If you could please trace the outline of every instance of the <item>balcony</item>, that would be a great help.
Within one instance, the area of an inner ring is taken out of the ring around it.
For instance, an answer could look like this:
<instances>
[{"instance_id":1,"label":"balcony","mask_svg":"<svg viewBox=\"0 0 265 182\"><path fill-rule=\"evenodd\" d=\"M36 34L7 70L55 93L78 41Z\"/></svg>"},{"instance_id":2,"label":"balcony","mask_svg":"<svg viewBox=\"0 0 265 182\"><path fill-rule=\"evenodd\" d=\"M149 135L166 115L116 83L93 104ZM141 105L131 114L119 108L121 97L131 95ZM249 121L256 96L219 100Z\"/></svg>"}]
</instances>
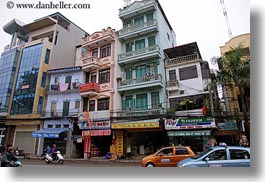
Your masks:
<instances>
[{"instance_id":1,"label":"balcony","mask_svg":"<svg viewBox=\"0 0 265 182\"><path fill-rule=\"evenodd\" d=\"M70 85L67 83L57 83L51 84L51 85L46 87L46 93L51 95L54 94L67 93L71 93L78 92L79 90L80 83L78 82L74 82Z\"/></svg>"},{"instance_id":2,"label":"balcony","mask_svg":"<svg viewBox=\"0 0 265 182\"><path fill-rule=\"evenodd\" d=\"M156 109L152 108L153 109L147 109L137 110L133 110L119 111L116 113L116 117L126 118L131 117L144 117L153 116L157 116L161 114L163 114L160 108Z\"/></svg>"},{"instance_id":3,"label":"balcony","mask_svg":"<svg viewBox=\"0 0 265 182\"><path fill-rule=\"evenodd\" d=\"M152 46L137 50L120 54L118 54L118 63L121 64L126 63L130 63L145 59L155 58L155 57L159 58L161 57L160 53L160 49L158 45L153 45L155 46Z\"/></svg>"},{"instance_id":4,"label":"balcony","mask_svg":"<svg viewBox=\"0 0 265 182\"><path fill-rule=\"evenodd\" d=\"M85 97L90 96L96 96L99 92L100 88L99 84L91 82L92 83L89 83L81 84L79 89L80 91L80 95Z\"/></svg>"},{"instance_id":5,"label":"balcony","mask_svg":"<svg viewBox=\"0 0 265 182\"><path fill-rule=\"evenodd\" d=\"M165 67L169 67L177 64L184 63L192 61L199 61L197 60L201 58L200 57L199 54L195 53L195 54L188 55L175 58L170 59L166 59L165 62Z\"/></svg>"},{"instance_id":6,"label":"balcony","mask_svg":"<svg viewBox=\"0 0 265 182\"><path fill-rule=\"evenodd\" d=\"M145 34L153 32L157 32L158 30L157 24L156 20L152 20L148 21L138 25L134 25L123 29L119 31L119 39L129 39L140 36L144 34Z\"/></svg>"},{"instance_id":7,"label":"balcony","mask_svg":"<svg viewBox=\"0 0 265 182\"><path fill-rule=\"evenodd\" d=\"M159 75L154 75L146 76L139 78L124 80L118 81L118 90L119 92L131 90L147 88L152 87L158 87L162 88L163 86L162 80L162 76L158 74Z\"/></svg>"},{"instance_id":8,"label":"balcony","mask_svg":"<svg viewBox=\"0 0 265 182\"><path fill-rule=\"evenodd\" d=\"M154 10L157 8L157 4L156 4L155 0L146 0L142 1L136 1L130 5L125 7L121 9L119 9L119 18L123 19L127 19L138 15L141 14L145 13L149 11Z\"/></svg>"},{"instance_id":9,"label":"balcony","mask_svg":"<svg viewBox=\"0 0 265 182\"><path fill-rule=\"evenodd\" d=\"M87 55L89 54L83 53L82 56L82 63L83 61L82 69L83 71L88 72L92 70L95 70L99 68L100 64L100 58L91 56Z\"/></svg>"},{"instance_id":10,"label":"balcony","mask_svg":"<svg viewBox=\"0 0 265 182\"><path fill-rule=\"evenodd\" d=\"M89 47L87 48L97 47L103 45L107 44L105 43L110 43L115 40L115 30L109 27L106 29L101 30L103 31L93 33L93 34L84 38L82 43L82 47Z\"/></svg>"},{"instance_id":11,"label":"balcony","mask_svg":"<svg viewBox=\"0 0 265 182\"><path fill-rule=\"evenodd\" d=\"M167 85L166 90L171 91L178 90L179 88L179 84L178 80L170 80L172 81L167 81Z\"/></svg>"}]
</instances>

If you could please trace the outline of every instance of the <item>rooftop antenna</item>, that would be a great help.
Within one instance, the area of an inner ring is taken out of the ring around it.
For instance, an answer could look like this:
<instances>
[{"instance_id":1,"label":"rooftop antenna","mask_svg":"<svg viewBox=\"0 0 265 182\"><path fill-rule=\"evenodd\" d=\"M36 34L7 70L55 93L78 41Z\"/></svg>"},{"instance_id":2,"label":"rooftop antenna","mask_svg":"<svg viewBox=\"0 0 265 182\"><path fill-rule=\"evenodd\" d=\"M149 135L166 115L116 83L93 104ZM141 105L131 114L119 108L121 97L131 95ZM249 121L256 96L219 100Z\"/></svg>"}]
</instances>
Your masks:
<instances>
[{"instance_id":1,"label":"rooftop antenna","mask_svg":"<svg viewBox=\"0 0 265 182\"><path fill-rule=\"evenodd\" d=\"M125 7L131 4L131 0L124 0L124 5Z\"/></svg>"},{"instance_id":2,"label":"rooftop antenna","mask_svg":"<svg viewBox=\"0 0 265 182\"><path fill-rule=\"evenodd\" d=\"M224 15L228 30L229 37L231 40L232 37L232 33L228 18L227 12L225 7L224 0L220 0L220 2L222 6L223 11L223 15Z\"/></svg>"}]
</instances>

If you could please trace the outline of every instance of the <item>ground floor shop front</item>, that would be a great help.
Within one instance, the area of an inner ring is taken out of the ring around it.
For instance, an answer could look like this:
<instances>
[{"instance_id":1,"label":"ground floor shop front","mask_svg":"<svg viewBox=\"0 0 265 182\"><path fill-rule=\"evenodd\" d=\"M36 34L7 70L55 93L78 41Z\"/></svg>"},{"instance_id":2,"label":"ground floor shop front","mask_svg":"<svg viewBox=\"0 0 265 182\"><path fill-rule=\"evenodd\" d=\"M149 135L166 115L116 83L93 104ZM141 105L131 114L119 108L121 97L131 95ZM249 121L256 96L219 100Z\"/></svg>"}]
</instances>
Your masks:
<instances>
[{"instance_id":1,"label":"ground floor shop front","mask_svg":"<svg viewBox=\"0 0 265 182\"><path fill-rule=\"evenodd\" d=\"M123 158L129 155L148 155L153 153L163 146L167 145L165 132L159 123L159 119L154 119L152 120L133 121L129 122L120 122L112 123L111 126L112 129L114 142L112 147L114 148L115 154L119 158Z\"/></svg>"}]
</instances>

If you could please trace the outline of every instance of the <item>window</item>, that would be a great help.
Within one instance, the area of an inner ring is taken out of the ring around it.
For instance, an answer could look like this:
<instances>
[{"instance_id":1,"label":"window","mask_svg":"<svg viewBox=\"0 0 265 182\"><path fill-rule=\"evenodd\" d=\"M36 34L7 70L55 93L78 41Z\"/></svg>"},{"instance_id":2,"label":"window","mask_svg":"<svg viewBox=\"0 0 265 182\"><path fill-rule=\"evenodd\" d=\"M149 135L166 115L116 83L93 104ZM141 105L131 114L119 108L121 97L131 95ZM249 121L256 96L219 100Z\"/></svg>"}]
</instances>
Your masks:
<instances>
[{"instance_id":1,"label":"window","mask_svg":"<svg viewBox=\"0 0 265 182\"><path fill-rule=\"evenodd\" d=\"M58 77L55 77L54 82L54 84L58 84L58 79L59 81Z\"/></svg>"},{"instance_id":2,"label":"window","mask_svg":"<svg viewBox=\"0 0 265 182\"><path fill-rule=\"evenodd\" d=\"M45 62L47 65L49 63L50 57L50 49L46 49Z\"/></svg>"},{"instance_id":3,"label":"window","mask_svg":"<svg viewBox=\"0 0 265 182\"><path fill-rule=\"evenodd\" d=\"M152 108L159 108L160 105L159 92L155 92L151 93Z\"/></svg>"},{"instance_id":4,"label":"window","mask_svg":"<svg viewBox=\"0 0 265 182\"><path fill-rule=\"evenodd\" d=\"M125 79L128 79L126 80L131 79L132 79L132 68L125 68Z\"/></svg>"},{"instance_id":5,"label":"window","mask_svg":"<svg viewBox=\"0 0 265 182\"><path fill-rule=\"evenodd\" d=\"M72 76L66 76L65 81L65 83L68 83L68 89L70 89L71 88Z\"/></svg>"},{"instance_id":6,"label":"window","mask_svg":"<svg viewBox=\"0 0 265 182\"><path fill-rule=\"evenodd\" d=\"M41 95L39 98L38 108L37 113L40 114L42 113L43 102L43 98Z\"/></svg>"},{"instance_id":7,"label":"window","mask_svg":"<svg viewBox=\"0 0 265 182\"><path fill-rule=\"evenodd\" d=\"M133 103L135 103L133 99L133 96L125 96L125 100L123 100L123 102L122 106L123 110L132 110L130 109L135 108L135 104Z\"/></svg>"},{"instance_id":8,"label":"window","mask_svg":"<svg viewBox=\"0 0 265 182\"><path fill-rule=\"evenodd\" d=\"M226 154L226 150L224 149L220 149L222 150L217 150L211 153L207 156L209 159L210 160L226 160L227 159Z\"/></svg>"},{"instance_id":9,"label":"window","mask_svg":"<svg viewBox=\"0 0 265 182\"><path fill-rule=\"evenodd\" d=\"M106 57L111 55L111 44L107 44L109 45L106 45L100 48L100 58Z\"/></svg>"},{"instance_id":10,"label":"window","mask_svg":"<svg viewBox=\"0 0 265 182\"><path fill-rule=\"evenodd\" d=\"M177 79L176 74L176 70L170 70L169 73L169 80L172 81L176 81Z\"/></svg>"},{"instance_id":11,"label":"window","mask_svg":"<svg viewBox=\"0 0 265 182\"><path fill-rule=\"evenodd\" d=\"M195 64L194 66L193 66L182 68L179 69L180 80L184 80L189 79L196 78L198 77L197 68Z\"/></svg>"},{"instance_id":12,"label":"window","mask_svg":"<svg viewBox=\"0 0 265 182\"><path fill-rule=\"evenodd\" d=\"M157 45L156 44L155 36L150 36L152 37L148 37L148 45L149 47Z\"/></svg>"},{"instance_id":13,"label":"window","mask_svg":"<svg viewBox=\"0 0 265 182\"><path fill-rule=\"evenodd\" d=\"M89 83L89 72L86 72L85 75L85 83Z\"/></svg>"},{"instance_id":14,"label":"window","mask_svg":"<svg viewBox=\"0 0 265 182\"><path fill-rule=\"evenodd\" d=\"M146 13L147 21L153 20L153 12L151 12L147 14Z\"/></svg>"},{"instance_id":15,"label":"window","mask_svg":"<svg viewBox=\"0 0 265 182\"><path fill-rule=\"evenodd\" d=\"M135 41L135 50L139 50L145 48L145 39L143 39Z\"/></svg>"},{"instance_id":16,"label":"window","mask_svg":"<svg viewBox=\"0 0 265 182\"><path fill-rule=\"evenodd\" d=\"M99 84L110 82L110 69L108 68L109 69L101 70L99 72Z\"/></svg>"},{"instance_id":17,"label":"window","mask_svg":"<svg viewBox=\"0 0 265 182\"><path fill-rule=\"evenodd\" d=\"M173 154L173 148L166 148L168 149L164 149L157 154L159 155L161 155L166 156L164 155L168 156L172 156Z\"/></svg>"},{"instance_id":18,"label":"window","mask_svg":"<svg viewBox=\"0 0 265 182\"><path fill-rule=\"evenodd\" d=\"M136 108L139 109L147 109L148 107L147 94L139 94L137 95L136 96Z\"/></svg>"},{"instance_id":19,"label":"window","mask_svg":"<svg viewBox=\"0 0 265 182\"><path fill-rule=\"evenodd\" d=\"M96 83L97 83L97 77L96 79L97 75L97 74L98 73L95 72L91 73L91 82Z\"/></svg>"},{"instance_id":20,"label":"window","mask_svg":"<svg viewBox=\"0 0 265 182\"><path fill-rule=\"evenodd\" d=\"M52 124L48 124L47 127L48 128L53 128L53 125Z\"/></svg>"},{"instance_id":21,"label":"window","mask_svg":"<svg viewBox=\"0 0 265 182\"><path fill-rule=\"evenodd\" d=\"M68 116L69 114L69 108L70 102L68 101L64 102L63 103L63 111L62 116Z\"/></svg>"},{"instance_id":22,"label":"window","mask_svg":"<svg viewBox=\"0 0 265 182\"><path fill-rule=\"evenodd\" d=\"M60 124L56 124L55 127L56 128L61 128L61 125Z\"/></svg>"},{"instance_id":23,"label":"window","mask_svg":"<svg viewBox=\"0 0 265 182\"><path fill-rule=\"evenodd\" d=\"M92 52L92 56L94 57L98 57L98 49L96 48L97 49L93 49Z\"/></svg>"},{"instance_id":24,"label":"window","mask_svg":"<svg viewBox=\"0 0 265 182\"><path fill-rule=\"evenodd\" d=\"M170 37L168 33L167 34L168 39L170 42Z\"/></svg>"},{"instance_id":25,"label":"window","mask_svg":"<svg viewBox=\"0 0 265 182\"><path fill-rule=\"evenodd\" d=\"M88 97L86 97L84 98L83 107L83 111L87 111L88 109Z\"/></svg>"},{"instance_id":26,"label":"window","mask_svg":"<svg viewBox=\"0 0 265 182\"><path fill-rule=\"evenodd\" d=\"M98 111L103 110L109 110L109 98L106 98L102 99L98 99Z\"/></svg>"},{"instance_id":27,"label":"window","mask_svg":"<svg viewBox=\"0 0 265 182\"><path fill-rule=\"evenodd\" d=\"M89 111L95 111L95 100L90 100L89 103Z\"/></svg>"},{"instance_id":28,"label":"window","mask_svg":"<svg viewBox=\"0 0 265 182\"><path fill-rule=\"evenodd\" d=\"M63 128L69 128L69 124L65 124L64 123Z\"/></svg>"},{"instance_id":29,"label":"window","mask_svg":"<svg viewBox=\"0 0 265 182\"><path fill-rule=\"evenodd\" d=\"M51 116L54 116L58 113L54 113L56 112L56 102L52 102L54 103L51 103Z\"/></svg>"},{"instance_id":30,"label":"window","mask_svg":"<svg viewBox=\"0 0 265 182\"><path fill-rule=\"evenodd\" d=\"M126 50L124 51L128 52L132 52L132 50L133 42L128 42L130 43L126 43Z\"/></svg>"},{"instance_id":31,"label":"window","mask_svg":"<svg viewBox=\"0 0 265 182\"><path fill-rule=\"evenodd\" d=\"M47 73L45 72L43 72L42 78L41 87L45 88L46 84Z\"/></svg>"},{"instance_id":32,"label":"window","mask_svg":"<svg viewBox=\"0 0 265 182\"><path fill-rule=\"evenodd\" d=\"M188 155L189 153L186 148L176 148L176 155Z\"/></svg>"},{"instance_id":33,"label":"window","mask_svg":"<svg viewBox=\"0 0 265 182\"><path fill-rule=\"evenodd\" d=\"M142 16L140 17L138 17L134 19L134 25L139 25L144 23L144 17Z\"/></svg>"},{"instance_id":34,"label":"window","mask_svg":"<svg viewBox=\"0 0 265 182\"><path fill-rule=\"evenodd\" d=\"M80 107L80 101L75 101L75 109L79 109Z\"/></svg>"},{"instance_id":35,"label":"window","mask_svg":"<svg viewBox=\"0 0 265 182\"><path fill-rule=\"evenodd\" d=\"M247 150L233 149L228 150L230 151L230 156L231 160L244 159L250 159L250 155L248 151Z\"/></svg>"}]
</instances>

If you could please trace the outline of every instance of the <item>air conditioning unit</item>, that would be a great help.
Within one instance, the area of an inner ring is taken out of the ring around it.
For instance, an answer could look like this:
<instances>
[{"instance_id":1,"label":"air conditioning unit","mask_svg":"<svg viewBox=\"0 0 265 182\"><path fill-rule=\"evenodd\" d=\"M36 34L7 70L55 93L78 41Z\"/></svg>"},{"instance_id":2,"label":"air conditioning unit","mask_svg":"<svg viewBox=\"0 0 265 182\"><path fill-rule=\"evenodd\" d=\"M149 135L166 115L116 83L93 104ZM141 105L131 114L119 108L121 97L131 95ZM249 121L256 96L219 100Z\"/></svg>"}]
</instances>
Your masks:
<instances>
[{"instance_id":1,"label":"air conditioning unit","mask_svg":"<svg viewBox=\"0 0 265 182\"><path fill-rule=\"evenodd\" d=\"M180 94L184 94L184 90L180 90L180 92L179 90Z\"/></svg>"}]
</instances>

